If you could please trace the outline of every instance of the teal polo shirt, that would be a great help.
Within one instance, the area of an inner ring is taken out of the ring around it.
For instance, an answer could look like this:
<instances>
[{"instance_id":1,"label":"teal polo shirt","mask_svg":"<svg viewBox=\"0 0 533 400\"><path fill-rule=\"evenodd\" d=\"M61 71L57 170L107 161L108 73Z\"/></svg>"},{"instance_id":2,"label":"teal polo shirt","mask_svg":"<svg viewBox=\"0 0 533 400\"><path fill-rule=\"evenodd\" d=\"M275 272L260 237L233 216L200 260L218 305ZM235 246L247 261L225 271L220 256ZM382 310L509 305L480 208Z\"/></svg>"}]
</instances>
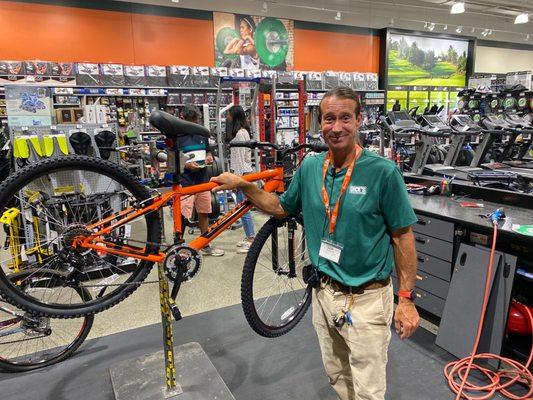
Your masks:
<instances>
[{"instance_id":1,"label":"teal polo shirt","mask_svg":"<svg viewBox=\"0 0 533 400\"><path fill-rule=\"evenodd\" d=\"M321 272L346 285L358 286L370 281L386 279L391 274L394 263L391 232L414 224L417 220L409 201L405 185L401 173L394 163L365 149L357 161L345 194L342 199L334 235L329 235L329 220L326 215L321 193L322 185L322 170L326 153L307 157L296 172L287 190L280 198L281 205L286 212L294 215L302 212L308 251L311 261ZM325 187L329 194L331 211L336 204L347 168L335 173L331 162L325 181ZM322 237L343 244L343 250L338 264L318 256Z\"/></svg>"}]
</instances>

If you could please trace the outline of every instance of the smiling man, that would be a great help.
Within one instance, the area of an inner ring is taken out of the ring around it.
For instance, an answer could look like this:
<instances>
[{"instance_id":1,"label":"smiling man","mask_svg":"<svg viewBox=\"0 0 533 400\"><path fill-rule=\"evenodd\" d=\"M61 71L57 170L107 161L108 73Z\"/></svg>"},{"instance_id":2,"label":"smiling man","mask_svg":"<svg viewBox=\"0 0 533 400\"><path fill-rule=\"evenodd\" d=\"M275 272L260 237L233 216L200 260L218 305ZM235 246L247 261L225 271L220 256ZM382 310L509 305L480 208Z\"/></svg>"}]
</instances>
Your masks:
<instances>
[{"instance_id":1,"label":"smiling man","mask_svg":"<svg viewBox=\"0 0 533 400\"><path fill-rule=\"evenodd\" d=\"M320 118L323 135L330 151L306 159L295 174L287 191L280 197L264 191L234 175L226 173L211 179L223 185L216 190L240 188L257 207L277 217L302 213L310 259L321 279L313 294L313 322L320 344L324 366L331 385L341 400L383 400L385 395L387 351L391 336L390 326L393 319L393 292L390 277L394 264L400 280L399 303L394 316L395 329L402 339L411 336L418 326L419 316L411 298L416 276L416 253L411 226L417 219L410 205L401 173L392 162L361 148L357 140L357 133L362 119L358 94L351 89L342 87L326 93L320 104Z\"/></svg>"}]
</instances>

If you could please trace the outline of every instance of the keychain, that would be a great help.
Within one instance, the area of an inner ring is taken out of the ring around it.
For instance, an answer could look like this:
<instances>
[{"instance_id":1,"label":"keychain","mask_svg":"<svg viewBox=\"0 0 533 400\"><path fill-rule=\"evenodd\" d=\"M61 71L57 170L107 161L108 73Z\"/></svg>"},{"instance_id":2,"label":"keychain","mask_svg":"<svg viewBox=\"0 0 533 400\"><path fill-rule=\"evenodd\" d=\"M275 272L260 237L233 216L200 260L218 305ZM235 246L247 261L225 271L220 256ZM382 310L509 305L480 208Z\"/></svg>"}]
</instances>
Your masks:
<instances>
[{"instance_id":1,"label":"keychain","mask_svg":"<svg viewBox=\"0 0 533 400\"><path fill-rule=\"evenodd\" d=\"M350 294L350 300L348 303L348 295L346 295L344 308L342 307L340 312L333 317L333 323L335 327L339 329L343 326L345 322L350 326L353 325L353 320L349 311L355 302L355 298L353 294Z\"/></svg>"}]
</instances>

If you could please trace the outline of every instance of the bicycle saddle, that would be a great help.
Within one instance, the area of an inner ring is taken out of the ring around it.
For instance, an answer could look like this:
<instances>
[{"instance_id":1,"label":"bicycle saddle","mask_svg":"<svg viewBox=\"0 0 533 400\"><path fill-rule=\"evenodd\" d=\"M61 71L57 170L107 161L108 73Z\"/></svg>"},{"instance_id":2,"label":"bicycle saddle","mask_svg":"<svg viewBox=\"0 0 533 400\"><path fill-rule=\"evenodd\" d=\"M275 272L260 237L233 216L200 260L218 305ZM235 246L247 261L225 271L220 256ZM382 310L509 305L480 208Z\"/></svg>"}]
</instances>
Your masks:
<instances>
[{"instance_id":1,"label":"bicycle saddle","mask_svg":"<svg viewBox=\"0 0 533 400\"><path fill-rule=\"evenodd\" d=\"M153 111L150 116L149 121L153 126L161 131L167 138L175 138L179 136L196 135L203 136L208 138L210 134L209 130L201 125L180 119L160 110Z\"/></svg>"},{"instance_id":2,"label":"bicycle saddle","mask_svg":"<svg viewBox=\"0 0 533 400\"><path fill-rule=\"evenodd\" d=\"M89 148L91 145L91 139L90 135L84 132L79 131L71 134L69 138L69 141L76 155L89 155Z\"/></svg>"},{"instance_id":3,"label":"bicycle saddle","mask_svg":"<svg viewBox=\"0 0 533 400\"><path fill-rule=\"evenodd\" d=\"M104 130L95 135L95 141L99 149L100 154L101 158L106 160L110 158L111 152L110 150L104 150L101 148L107 148L112 147L115 141L116 137L114 133L110 131Z\"/></svg>"}]
</instances>

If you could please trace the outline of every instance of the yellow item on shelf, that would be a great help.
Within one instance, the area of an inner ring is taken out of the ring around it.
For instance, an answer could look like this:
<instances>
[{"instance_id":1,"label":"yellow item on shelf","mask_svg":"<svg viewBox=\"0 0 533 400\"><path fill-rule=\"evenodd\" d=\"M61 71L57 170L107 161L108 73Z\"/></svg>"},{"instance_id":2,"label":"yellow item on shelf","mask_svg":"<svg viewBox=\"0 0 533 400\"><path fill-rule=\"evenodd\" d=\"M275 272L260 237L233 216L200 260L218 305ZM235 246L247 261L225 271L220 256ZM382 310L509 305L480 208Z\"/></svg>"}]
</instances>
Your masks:
<instances>
[{"instance_id":1,"label":"yellow item on shelf","mask_svg":"<svg viewBox=\"0 0 533 400\"><path fill-rule=\"evenodd\" d=\"M15 158L24 159L28 159L29 157L29 149L26 137L15 137L13 141L13 155Z\"/></svg>"},{"instance_id":2,"label":"yellow item on shelf","mask_svg":"<svg viewBox=\"0 0 533 400\"><path fill-rule=\"evenodd\" d=\"M38 136L34 135L28 137L31 145L32 150L34 151L37 156L42 157L44 153Z\"/></svg>"},{"instance_id":3,"label":"yellow item on shelf","mask_svg":"<svg viewBox=\"0 0 533 400\"><path fill-rule=\"evenodd\" d=\"M54 141L52 136L48 135L44 135L43 137L42 144L42 150L45 158L46 157L50 157L53 155L54 151Z\"/></svg>"},{"instance_id":4,"label":"yellow item on shelf","mask_svg":"<svg viewBox=\"0 0 533 400\"><path fill-rule=\"evenodd\" d=\"M19 272L22 264L22 259L21 255L22 247L20 242L19 231L19 217L21 213L19 209L15 208L10 208L3 213L0 217L0 223L8 227L8 232L9 246L11 253L12 257L12 261L7 264L8 268L12 269L16 272Z\"/></svg>"},{"instance_id":5,"label":"yellow item on shelf","mask_svg":"<svg viewBox=\"0 0 533 400\"><path fill-rule=\"evenodd\" d=\"M53 135L54 140L57 142L57 149L64 155L68 155L69 153L68 145L66 136L63 134L56 134L58 135Z\"/></svg>"}]
</instances>

